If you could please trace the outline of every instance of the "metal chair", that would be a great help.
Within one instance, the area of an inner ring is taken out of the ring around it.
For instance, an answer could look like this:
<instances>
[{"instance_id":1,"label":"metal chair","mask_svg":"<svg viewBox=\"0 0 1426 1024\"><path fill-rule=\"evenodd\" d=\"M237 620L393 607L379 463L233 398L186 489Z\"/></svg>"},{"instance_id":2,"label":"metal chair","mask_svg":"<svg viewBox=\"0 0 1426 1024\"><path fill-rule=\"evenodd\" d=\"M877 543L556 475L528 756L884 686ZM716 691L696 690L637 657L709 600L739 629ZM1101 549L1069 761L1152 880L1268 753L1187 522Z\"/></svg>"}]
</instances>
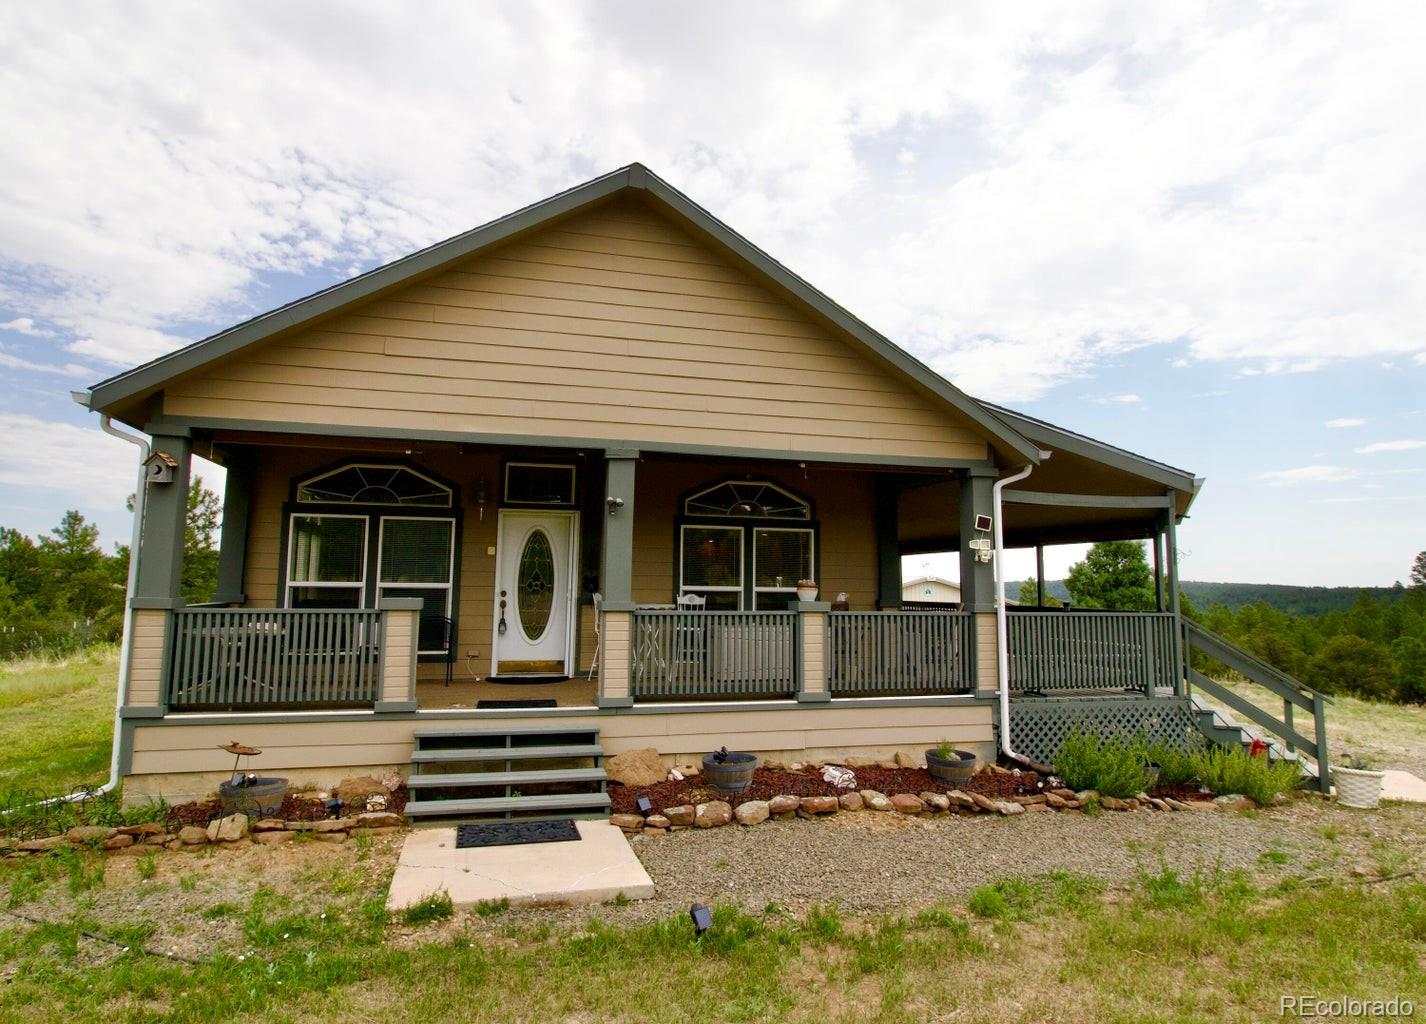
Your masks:
<instances>
[{"instance_id":1,"label":"metal chair","mask_svg":"<svg viewBox=\"0 0 1426 1024\"><path fill-rule=\"evenodd\" d=\"M603 599L602 593L596 591L592 596L592 602L594 613L594 627L596 642L590 668L586 678L592 680L598 670L601 639L601 626Z\"/></svg>"},{"instance_id":2,"label":"metal chair","mask_svg":"<svg viewBox=\"0 0 1426 1024\"><path fill-rule=\"evenodd\" d=\"M423 616L420 620L418 628L418 651L440 651L445 657L444 685L449 686L452 680L455 655L455 635L453 619L445 616Z\"/></svg>"}]
</instances>

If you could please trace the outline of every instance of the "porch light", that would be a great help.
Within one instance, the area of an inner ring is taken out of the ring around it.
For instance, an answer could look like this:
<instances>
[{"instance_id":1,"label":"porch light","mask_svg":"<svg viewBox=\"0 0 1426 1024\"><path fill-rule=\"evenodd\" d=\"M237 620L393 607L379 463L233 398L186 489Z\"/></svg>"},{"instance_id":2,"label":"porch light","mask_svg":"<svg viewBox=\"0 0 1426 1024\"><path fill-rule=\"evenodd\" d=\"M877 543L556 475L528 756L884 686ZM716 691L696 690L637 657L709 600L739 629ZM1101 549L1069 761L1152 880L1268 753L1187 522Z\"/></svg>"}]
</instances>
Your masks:
<instances>
[{"instance_id":1,"label":"porch light","mask_svg":"<svg viewBox=\"0 0 1426 1024\"><path fill-rule=\"evenodd\" d=\"M711 910L706 904L696 904L691 905L690 915L695 931L695 937L699 938L712 927L713 919Z\"/></svg>"}]
</instances>

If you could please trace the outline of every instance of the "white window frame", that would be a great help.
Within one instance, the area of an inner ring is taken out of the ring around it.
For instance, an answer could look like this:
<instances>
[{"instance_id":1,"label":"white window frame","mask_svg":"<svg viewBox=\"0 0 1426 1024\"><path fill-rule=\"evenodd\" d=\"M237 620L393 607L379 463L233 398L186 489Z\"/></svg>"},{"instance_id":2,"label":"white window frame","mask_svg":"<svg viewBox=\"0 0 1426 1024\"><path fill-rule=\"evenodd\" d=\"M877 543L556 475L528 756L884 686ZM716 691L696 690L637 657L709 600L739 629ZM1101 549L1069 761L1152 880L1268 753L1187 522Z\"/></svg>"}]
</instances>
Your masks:
<instances>
[{"instance_id":1,"label":"white window frame","mask_svg":"<svg viewBox=\"0 0 1426 1024\"><path fill-rule=\"evenodd\" d=\"M793 580L791 586L777 587L758 587L757 556L757 534L763 532L804 533L810 538L808 550L809 562L807 569L810 578L815 571L816 559L816 531L810 527L773 527L753 526L749 528L752 535L752 584L753 606L757 608L759 594L783 593L796 594L797 588L797 580Z\"/></svg>"},{"instance_id":2,"label":"white window frame","mask_svg":"<svg viewBox=\"0 0 1426 1024\"><path fill-rule=\"evenodd\" d=\"M746 530L741 526L729 525L686 523L680 525L678 558L679 594L735 593L737 597L737 610L742 610L746 567L745 562L745 544ZM717 530L736 534L738 539L738 583L734 586L723 585L715 586L707 586L684 583L685 574L684 553L686 549L685 536L689 529L708 531Z\"/></svg>"},{"instance_id":3,"label":"white window frame","mask_svg":"<svg viewBox=\"0 0 1426 1024\"><path fill-rule=\"evenodd\" d=\"M573 508L577 503L577 467L571 463L553 462L513 461L505 463L502 497L504 502L519 507L558 508ZM567 501L537 501L510 497L510 471L516 468L529 468L566 470L569 474L570 495Z\"/></svg>"},{"instance_id":4,"label":"white window frame","mask_svg":"<svg viewBox=\"0 0 1426 1024\"><path fill-rule=\"evenodd\" d=\"M370 550L369 523L370 517L362 514L295 511L290 514L288 529L288 552L285 590L284 595L286 608L293 607L292 593L295 588L303 588L344 590L357 589L359 599L356 608L366 608L367 581L366 577L368 558ZM362 521L362 550L359 562L361 573L359 579L354 581L307 581L294 579L295 560L297 551L297 535L295 521L297 517L312 518L350 519Z\"/></svg>"},{"instance_id":5,"label":"white window frame","mask_svg":"<svg viewBox=\"0 0 1426 1024\"><path fill-rule=\"evenodd\" d=\"M398 597L401 590L432 590L441 589L445 590L444 617L451 618L451 612L456 551L456 521L454 517L432 516L382 516L368 517L374 523L377 534L377 553L375 589L378 606L384 593L391 592L388 596ZM381 573L384 542L384 524L388 521L442 522L448 526L450 539L448 564L445 583L425 582L399 583L383 582ZM417 654L445 654L440 650L418 650Z\"/></svg>"}]
</instances>

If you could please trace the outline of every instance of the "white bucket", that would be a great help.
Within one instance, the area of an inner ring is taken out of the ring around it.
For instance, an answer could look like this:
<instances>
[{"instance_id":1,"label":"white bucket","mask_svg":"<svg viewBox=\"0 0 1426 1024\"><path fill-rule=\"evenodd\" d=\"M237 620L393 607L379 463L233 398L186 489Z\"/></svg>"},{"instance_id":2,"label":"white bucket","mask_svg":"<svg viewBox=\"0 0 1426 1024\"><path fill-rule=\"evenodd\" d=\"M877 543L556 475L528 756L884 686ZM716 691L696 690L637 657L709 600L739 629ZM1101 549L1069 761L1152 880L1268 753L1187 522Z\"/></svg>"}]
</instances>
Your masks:
<instances>
[{"instance_id":1,"label":"white bucket","mask_svg":"<svg viewBox=\"0 0 1426 1024\"><path fill-rule=\"evenodd\" d=\"M1383 772L1341 767L1334 767L1329 770L1336 785L1338 802L1344 806L1361 809L1376 809L1379 805L1383 776Z\"/></svg>"}]
</instances>

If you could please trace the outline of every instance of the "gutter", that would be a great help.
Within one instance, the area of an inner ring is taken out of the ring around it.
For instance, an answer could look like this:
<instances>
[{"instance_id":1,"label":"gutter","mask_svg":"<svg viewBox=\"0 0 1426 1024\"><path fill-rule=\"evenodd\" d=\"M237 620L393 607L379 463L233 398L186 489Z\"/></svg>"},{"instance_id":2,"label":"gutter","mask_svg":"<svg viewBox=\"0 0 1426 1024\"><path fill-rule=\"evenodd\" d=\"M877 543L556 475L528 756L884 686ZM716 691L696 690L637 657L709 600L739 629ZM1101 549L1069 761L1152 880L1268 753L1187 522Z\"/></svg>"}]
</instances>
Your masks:
<instances>
[{"instance_id":1,"label":"gutter","mask_svg":"<svg viewBox=\"0 0 1426 1024\"><path fill-rule=\"evenodd\" d=\"M1027 464L1010 476L998 479L993 485L994 568L996 581L997 668L997 687L1000 715L1000 748L1005 757L1039 770L1045 767L1018 753L1011 746L1011 725L1008 643L1008 620L1005 591L1003 509L1002 493L1005 488L1028 477L1033 472L1034 464ZM1040 460L1048 459L1052 454L1048 451L1039 451Z\"/></svg>"},{"instance_id":2,"label":"gutter","mask_svg":"<svg viewBox=\"0 0 1426 1024\"><path fill-rule=\"evenodd\" d=\"M150 445L142 436L128 433L113 426L109 414L101 414L100 426L105 433L135 445L139 450L139 465L135 496L121 641L120 664L116 695L110 771L108 780L96 789L64 798L70 800L86 798L105 794L113 790L119 783L122 721L122 710L126 702L130 679L130 649L132 641L133 617L132 601L135 589L145 504L146 484L144 465L150 453ZM71 397L88 410L90 397L89 392L72 392Z\"/></svg>"}]
</instances>

